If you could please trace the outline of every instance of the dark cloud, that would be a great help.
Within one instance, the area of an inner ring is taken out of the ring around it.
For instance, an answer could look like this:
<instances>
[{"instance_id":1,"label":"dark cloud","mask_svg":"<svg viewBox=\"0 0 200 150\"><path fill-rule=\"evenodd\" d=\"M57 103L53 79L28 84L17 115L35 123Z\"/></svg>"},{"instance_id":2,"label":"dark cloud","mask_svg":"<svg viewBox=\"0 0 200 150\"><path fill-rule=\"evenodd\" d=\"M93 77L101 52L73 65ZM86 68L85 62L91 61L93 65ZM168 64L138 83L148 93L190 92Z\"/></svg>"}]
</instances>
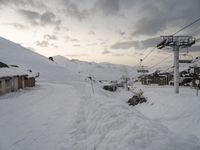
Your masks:
<instances>
[{"instance_id":1,"label":"dark cloud","mask_svg":"<svg viewBox=\"0 0 200 150\"><path fill-rule=\"evenodd\" d=\"M34 0L0 0L0 5L5 5L5 6L9 5L22 6L29 6L39 8L46 8L46 6L42 1Z\"/></svg>"},{"instance_id":2,"label":"dark cloud","mask_svg":"<svg viewBox=\"0 0 200 150\"><path fill-rule=\"evenodd\" d=\"M120 12L120 7L119 0L97 0L95 4L94 5L93 11L99 11L101 12L105 15L118 15Z\"/></svg>"},{"instance_id":3,"label":"dark cloud","mask_svg":"<svg viewBox=\"0 0 200 150\"><path fill-rule=\"evenodd\" d=\"M126 35L126 32L119 30L117 30L116 33L122 36Z\"/></svg>"},{"instance_id":4,"label":"dark cloud","mask_svg":"<svg viewBox=\"0 0 200 150\"><path fill-rule=\"evenodd\" d=\"M136 41L126 41L122 42L118 42L112 45L111 48L114 49L128 49L132 47L138 47L138 42Z\"/></svg>"},{"instance_id":5,"label":"dark cloud","mask_svg":"<svg viewBox=\"0 0 200 150\"><path fill-rule=\"evenodd\" d=\"M19 13L33 25L38 25L39 23L40 14L38 12L27 10L21 9L17 11L19 12Z\"/></svg>"},{"instance_id":6,"label":"dark cloud","mask_svg":"<svg viewBox=\"0 0 200 150\"><path fill-rule=\"evenodd\" d=\"M44 37L46 40L58 40L58 38L54 35L45 34Z\"/></svg>"},{"instance_id":7,"label":"dark cloud","mask_svg":"<svg viewBox=\"0 0 200 150\"><path fill-rule=\"evenodd\" d=\"M134 47L132 48L141 49L145 49L147 48L156 46L162 39L160 37L156 37L154 38L150 38L145 40L139 41L133 41L135 40L129 41L119 42L112 45L111 48L114 49L128 49Z\"/></svg>"},{"instance_id":8,"label":"dark cloud","mask_svg":"<svg viewBox=\"0 0 200 150\"><path fill-rule=\"evenodd\" d=\"M112 53L111 52L107 50L104 50L102 53L104 55Z\"/></svg>"},{"instance_id":9,"label":"dark cloud","mask_svg":"<svg viewBox=\"0 0 200 150\"><path fill-rule=\"evenodd\" d=\"M41 26L52 25L56 28L55 29L59 30L61 22L61 20L57 19L56 15L54 13L47 11L43 13L40 14L39 12L28 10L23 9L19 9L18 11L25 19L31 23L31 25L39 25Z\"/></svg>"},{"instance_id":10,"label":"dark cloud","mask_svg":"<svg viewBox=\"0 0 200 150\"><path fill-rule=\"evenodd\" d=\"M149 36L155 35L168 29L169 28L179 29L185 25L185 24L189 24L192 21L199 17L199 13L200 1L198 0L189 0L191 1L185 0L170 1L164 0L163 1L157 0L153 0L149 1L143 0L140 1L136 0L132 2L135 2L136 6L141 12L142 13L137 16L140 18L134 25L135 30L133 31L133 35L151 35ZM174 34L172 33L167 33L170 34Z\"/></svg>"},{"instance_id":11,"label":"dark cloud","mask_svg":"<svg viewBox=\"0 0 200 150\"><path fill-rule=\"evenodd\" d=\"M135 31L133 31L133 35L145 35L143 34L148 35L155 35L161 31L165 30L167 27L168 22L167 24L166 19L167 18L162 17L164 18L159 18L159 19L155 16L151 18L147 17L145 17L139 20L135 25Z\"/></svg>"},{"instance_id":12,"label":"dark cloud","mask_svg":"<svg viewBox=\"0 0 200 150\"><path fill-rule=\"evenodd\" d=\"M36 41L36 45L42 47L48 47L49 46L49 42L47 41Z\"/></svg>"},{"instance_id":13,"label":"dark cloud","mask_svg":"<svg viewBox=\"0 0 200 150\"><path fill-rule=\"evenodd\" d=\"M64 11L66 14L67 15L77 19L80 21L86 19L89 15L89 11L85 9L80 9L77 4L69 0L63 0L64 4Z\"/></svg>"},{"instance_id":14,"label":"dark cloud","mask_svg":"<svg viewBox=\"0 0 200 150\"><path fill-rule=\"evenodd\" d=\"M42 25L53 24L58 25L62 22L59 20L57 20L55 14L51 12L46 12L40 15L40 20Z\"/></svg>"}]
</instances>

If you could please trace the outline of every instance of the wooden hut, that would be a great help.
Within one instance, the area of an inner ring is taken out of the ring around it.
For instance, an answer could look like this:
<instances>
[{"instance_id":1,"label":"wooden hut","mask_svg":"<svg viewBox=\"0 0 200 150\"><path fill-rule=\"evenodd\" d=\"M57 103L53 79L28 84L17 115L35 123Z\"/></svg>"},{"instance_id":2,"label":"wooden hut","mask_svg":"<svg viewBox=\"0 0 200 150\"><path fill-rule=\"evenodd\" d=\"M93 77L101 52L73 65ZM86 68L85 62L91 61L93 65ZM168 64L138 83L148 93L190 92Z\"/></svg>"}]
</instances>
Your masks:
<instances>
[{"instance_id":1,"label":"wooden hut","mask_svg":"<svg viewBox=\"0 0 200 150\"><path fill-rule=\"evenodd\" d=\"M0 93L1 95L5 93L7 93L11 91L11 84L10 79L12 78L6 77L0 77Z\"/></svg>"},{"instance_id":2,"label":"wooden hut","mask_svg":"<svg viewBox=\"0 0 200 150\"><path fill-rule=\"evenodd\" d=\"M0 63L0 95L10 92L17 91L18 89L22 89L26 87L31 87L35 86L35 77L31 75L33 74L29 72L27 72L19 68L13 67L7 67L9 66L1 62Z\"/></svg>"},{"instance_id":3,"label":"wooden hut","mask_svg":"<svg viewBox=\"0 0 200 150\"><path fill-rule=\"evenodd\" d=\"M23 89L25 86L25 78L29 75L21 75L19 76L18 77L18 89Z\"/></svg>"},{"instance_id":4,"label":"wooden hut","mask_svg":"<svg viewBox=\"0 0 200 150\"><path fill-rule=\"evenodd\" d=\"M23 83L25 83L25 87L31 87L35 86L35 77L30 77L26 76L25 78L25 82Z\"/></svg>"}]
</instances>

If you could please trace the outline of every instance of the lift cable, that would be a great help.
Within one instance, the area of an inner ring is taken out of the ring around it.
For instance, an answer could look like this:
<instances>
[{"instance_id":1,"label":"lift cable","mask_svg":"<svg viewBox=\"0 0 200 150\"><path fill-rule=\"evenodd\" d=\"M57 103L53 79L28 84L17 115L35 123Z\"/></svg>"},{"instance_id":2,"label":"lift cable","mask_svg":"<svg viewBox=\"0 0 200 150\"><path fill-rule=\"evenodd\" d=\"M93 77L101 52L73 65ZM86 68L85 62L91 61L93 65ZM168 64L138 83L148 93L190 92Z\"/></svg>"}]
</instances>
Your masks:
<instances>
[{"instance_id":1,"label":"lift cable","mask_svg":"<svg viewBox=\"0 0 200 150\"><path fill-rule=\"evenodd\" d=\"M170 55L166 57L154 65L149 68L150 69L151 69L159 65L168 59L173 55L171 53Z\"/></svg>"},{"instance_id":2,"label":"lift cable","mask_svg":"<svg viewBox=\"0 0 200 150\"><path fill-rule=\"evenodd\" d=\"M173 36L177 34L182 31L191 26L199 21L200 21L200 18L197 19L191 23L185 26L177 31L173 34L172 33ZM141 62L137 64L139 64L143 62L153 51L158 47L156 46L152 48L150 52L145 55L144 58L140 59L141 61ZM198 40L200 40L199 38ZM197 41L197 40L196 39L196 41Z\"/></svg>"},{"instance_id":3,"label":"lift cable","mask_svg":"<svg viewBox=\"0 0 200 150\"><path fill-rule=\"evenodd\" d=\"M185 26L173 34L174 35L175 35L180 32L184 30L197 22L200 21L200 18L197 19L191 23Z\"/></svg>"},{"instance_id":4,"label":"lift cable","mask_svg":"<svg viewBox=\"0 0 200 150\"><path fill-rule=\"evenodd\" d=\"M155 47L151 49L149 53L146 54L148 55L144 55L146 56L141 60L143 61L154 51L157 47L155 45Z\"/></svg>"}]
</instances>

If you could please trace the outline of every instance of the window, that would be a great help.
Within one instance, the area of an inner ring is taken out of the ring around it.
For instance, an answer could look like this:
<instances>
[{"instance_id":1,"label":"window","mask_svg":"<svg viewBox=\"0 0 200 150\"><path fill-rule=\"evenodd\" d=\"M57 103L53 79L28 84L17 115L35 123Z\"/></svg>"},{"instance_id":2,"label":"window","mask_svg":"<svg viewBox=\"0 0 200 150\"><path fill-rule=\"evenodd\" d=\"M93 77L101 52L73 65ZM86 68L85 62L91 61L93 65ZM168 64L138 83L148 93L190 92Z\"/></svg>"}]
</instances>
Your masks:
<instances>
[{"instance_id":1,"label":"window","mask_svg":"<svg viewBox=\"0 0 200 150\"><path fill-rule=\"evenodd\" d=\"M2 81L0 79L0 89L2 89Z\"/></svg>"}]
</instances>

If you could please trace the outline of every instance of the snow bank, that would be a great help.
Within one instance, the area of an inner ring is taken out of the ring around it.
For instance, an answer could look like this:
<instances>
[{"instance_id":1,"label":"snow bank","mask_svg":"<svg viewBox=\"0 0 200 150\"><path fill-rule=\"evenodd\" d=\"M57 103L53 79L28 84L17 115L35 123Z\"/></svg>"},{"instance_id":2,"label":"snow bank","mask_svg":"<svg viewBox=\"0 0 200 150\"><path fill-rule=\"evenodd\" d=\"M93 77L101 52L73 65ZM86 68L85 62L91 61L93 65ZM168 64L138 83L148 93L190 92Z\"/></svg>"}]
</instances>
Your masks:
<instances>
[{"instance_id":1,"label":"snow bank","mask_svg":"<svg viewBox=\"0 0 200 150\"><path fill-rule=\"evenodd\" d=\"M63 145L62 150L68 149L85 150L134 150L195 150L200 149L199 140L192 136L183 137L170 131L164 126L159 123L148 118L138 111L124 102L108 92L101 91L96 89L96 93L100 93L91 97L83 98L81 102L77 119L73 126L74 130L71 131L66 134L66 144Z\"/></svg>"},{"instance_id":2,"label":"snow bank","mask_svg":"<svg viewBox=\"0 0 200 150\"><path fill-rule=\"evenodd\" d=\"M180 87L180 94L174 94L174 87L145 86L141 86L142 89L152 105L140 105L136 106L136 109L141 112L152 120L154 120L161 123L166 126L172 131L178 133L176 134L189 135L194 135L198 137L200 139L200 106L200 100L199 96L196 96L196 90L192 88L182 87Z\"/></svg>"}]
</instances>

